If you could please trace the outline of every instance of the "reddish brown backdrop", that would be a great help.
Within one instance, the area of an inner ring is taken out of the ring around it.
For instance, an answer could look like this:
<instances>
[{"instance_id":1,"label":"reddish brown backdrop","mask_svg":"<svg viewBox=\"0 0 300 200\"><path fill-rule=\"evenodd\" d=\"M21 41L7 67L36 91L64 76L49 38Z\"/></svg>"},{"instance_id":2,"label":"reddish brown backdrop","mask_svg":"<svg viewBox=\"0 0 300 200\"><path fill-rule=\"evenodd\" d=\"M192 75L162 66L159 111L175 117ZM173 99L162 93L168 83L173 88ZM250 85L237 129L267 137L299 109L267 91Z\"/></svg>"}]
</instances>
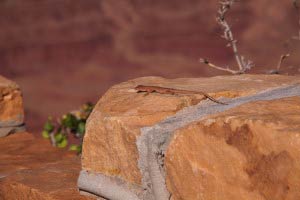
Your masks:
<instances>
[{"instance_id":1,"label":"reddish brown backdrop","mask_svg":"<svg viewBox=\"0 0 300 200\"><path fill-rule=\"evenodd\" d=\"M107 88L114 84L134 77L154 75L169 77L191 77L219 75L223 73L206 67L198 62L199 57L208 58L215 63L224 66L235 66L230 49L225 47L226 43L220 36L221 32L215 21L217 6L217 0L174 0L170 1L154 0L16 0L1 0L0 5L0 73L20 84L24 93L27 122L29 130L38 132L48 115L56 116L73 109L89 100L95 102ZM299 73L300 60L297 56L300 46L296 40L289 42L290 38L298 32L297 20L298 16L292 5L292 0L279 1L269 0L245 0L236 4L228 17L235 35L239 42L240 52L255 62L256 66L251 73L263 73L276 65L281 54L288 52L294 53L284 65L284 72L291 74Z\"/></svg>"}]
</instances>

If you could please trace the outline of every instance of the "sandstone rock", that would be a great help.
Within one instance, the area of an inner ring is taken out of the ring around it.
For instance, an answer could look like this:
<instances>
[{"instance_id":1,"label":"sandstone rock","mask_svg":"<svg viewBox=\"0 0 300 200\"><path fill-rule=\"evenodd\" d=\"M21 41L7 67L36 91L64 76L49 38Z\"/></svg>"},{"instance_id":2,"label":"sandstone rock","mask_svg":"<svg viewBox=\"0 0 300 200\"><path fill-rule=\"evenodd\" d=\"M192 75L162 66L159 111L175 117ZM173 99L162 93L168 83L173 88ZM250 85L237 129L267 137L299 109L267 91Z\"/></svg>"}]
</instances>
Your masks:
<instances>
[{"instance_id":1,"label":"sandstone rock","mask_svg":"<svg viewBox=\"0 0 300 200\"><path fill-rule=\"evenodd\" d=\"M240 199L259 200L294 200L300 198L300 194L299 190L300 186L300 151L299 147L300 143L300 97L294 97L268 101L259 101L246 104L213 116L209 116L203 120L184 127L176 132L167 150L165 164L166 168L168 188L174 199L225 199L236 200Z\"/></svg>"},{"instance_id":2,"label":"sandstone rock","mask_svg":"<svg viewBox=\"0 0 300 200\"><path fill-rule=\"evenodd\" d=\"M173 199L235 199L239 198L248 199L292 199L298 195L296 191L300 164L296 163L300 153L294 148L299 144L297 137L300 131L298 126L300 118L294 111L299 108L299 98L294 97L300 94L299 77L260 75L243 75L208 78L189 79L185 78L169 80L157 77L148 77L136 79L114 86L100 99L88 121L86 134L84 139L82 161L82 170L78 184L81 189L89 190L88 184L93 185L90 192L112 199L168 199L171 193ZM195 91L204 91L216 98L223 97L222 101L227 101L229 105L222 105L207 101L201 101L202 97L198 95L169 95L153 93L145 95L132 89L139 84L160 86ZM103 187L103 182L119 191L121 195ZM288 127L289 133L287 137L282 134ZM269 109L269 104L275 107ZM287 162L287 167L281 164Z\"/></svg>"},{"instance_id":3,"label":"sandstone rock","mask_svg":"<svg viewBox=\"0 0 300 200\"><path fill-rule=\"evenodd\" d=\"M20 90L17 84L0 76L0 137L2 137L8 135L8 134L20 131L24 131L24 115L23 106L22 95Z\"/></svg>"},{"instance_id":4,"label":"sandstone rock","mask_svg":"<svg viewBox=\"0 0 300 200\"><path fill-rule=\"evenodd\" d=\"M80 160L78 156L63 151L53 147L47 141L39 139L35 139L30 133L20 133L18 134L14 134L0 139L0 200L14 200L18 199L23 200L59 200L64 199L75 200L82 200L95 199L90 197L81 196L76 187L76 181L80 168Z\"/></svg>"}]
</instances>

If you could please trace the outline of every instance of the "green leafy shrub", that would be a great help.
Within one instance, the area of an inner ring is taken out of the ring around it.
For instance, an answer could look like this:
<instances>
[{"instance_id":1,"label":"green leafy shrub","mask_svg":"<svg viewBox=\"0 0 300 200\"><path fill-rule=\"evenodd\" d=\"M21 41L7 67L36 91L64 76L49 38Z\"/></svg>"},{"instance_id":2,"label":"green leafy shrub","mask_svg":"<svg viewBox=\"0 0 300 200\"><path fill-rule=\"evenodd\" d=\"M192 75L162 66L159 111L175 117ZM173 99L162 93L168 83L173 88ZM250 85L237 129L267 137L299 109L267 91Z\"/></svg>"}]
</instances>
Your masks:
<instances>
[{"instance_id":1,"label":"green leafy shrub","mask_svg":"<svg viewBox=\"0 0 300 200\"><path fill-rule=\"evenodd\" d=\"M42 133L42 137L51 141L52 145L59 148L64 148L69 147L69 150L76 151L80 155L82 148L82 142L85 132L86 121L92 111L95 105L91 103L86 103L78 110L70 112L66 114L54 121L52 117L49 117L44 126ZM72 137L76 139L74 140L79 140L78 144L69 144L69 138Z\"/></svg>"}]
</instances>

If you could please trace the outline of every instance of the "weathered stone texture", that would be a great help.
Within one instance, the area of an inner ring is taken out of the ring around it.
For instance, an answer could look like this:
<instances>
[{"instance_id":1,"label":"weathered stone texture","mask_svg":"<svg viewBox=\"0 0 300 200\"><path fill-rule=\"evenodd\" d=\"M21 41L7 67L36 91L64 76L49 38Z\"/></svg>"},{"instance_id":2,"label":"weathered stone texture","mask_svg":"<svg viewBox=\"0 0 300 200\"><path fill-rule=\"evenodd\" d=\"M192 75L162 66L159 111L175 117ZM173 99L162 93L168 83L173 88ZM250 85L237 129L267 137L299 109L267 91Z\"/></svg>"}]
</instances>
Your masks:
<instances>
[{"instance_id":1,"label":"weathered stone texture","mask_svg":"<svg viewBox=\"0 0 300 200\"><path fill-rule=\"evenodd\" d=\"M1 76L0 77L0 137L5 136L11 133L16 132L20 130L23 130L24 118L23 102L22 98L22 94L17 84Z\"/></svg>"},{"instance_id":2,"label":"weathered stone texture","mask_svg":"<svg viewBox=\"0 0 300 200\"><path fill-rule=\"evenodd\" d=\"M300 97L295 97L269 101L255 102L243 105L215 116L210 116L204 120L187 126L177 131L173 139L168 148L165 161L168 187L174 199L227 199L236 200L241 199L284 200L294 200L300 198L300 194L299 190L300 186L300 151L299 147L300 143Z\"/></svg>"},{"instance_id":3,"label":"weathered stone texture","mask_svg":"<svg viewBox=\"0 0 300 200\"><path fill-rule=\"evenodd\" d=\"M63 199L74 200L82 200L95 199L80 195L77 189L76 184L77 179L80 168L80 158L75 155L53 147L47 141L39 139L35 139L30 133L20 133L18 134L13 134L0 139L0 200L59 200Z\"/></svg>"},{"instance_id":4,"label":"weathered stone texture","mask_svg":"<svg viewBox=\"0 0 300 200\"><path fill-rule=\"evenodd\" d=\"M208 199L212 200L223 199L245 199L270 200L290 200L300 198L297 188L300 188L300 153L299 149L300 121L300 101L299 97L295 97L268 101L257 101L245 104L221 113L208 116L204 119L180 128L171 139L165 155L165 167L167 187L173 199ZM141 128L153 125L187 107L195 105L203 99L197 95L168 95L153 93L146 95L142 93L136 93L133 88L138 84L153 85L195 91L204 91L216 98L221 97L234 98L251 95L273 88L300 83L299 77L258 75L242 75L207 78L189 79L183 78L170 80L157 77L148 77L136 79L114 86L100 99L89 119L83 147L82 164L82 169L106 175L112 177L117 177L129 183L141 185L142 181L142 175L138 166L139 154L136 144L137 139L141 133Z\"/></svg>"}]
</instances>

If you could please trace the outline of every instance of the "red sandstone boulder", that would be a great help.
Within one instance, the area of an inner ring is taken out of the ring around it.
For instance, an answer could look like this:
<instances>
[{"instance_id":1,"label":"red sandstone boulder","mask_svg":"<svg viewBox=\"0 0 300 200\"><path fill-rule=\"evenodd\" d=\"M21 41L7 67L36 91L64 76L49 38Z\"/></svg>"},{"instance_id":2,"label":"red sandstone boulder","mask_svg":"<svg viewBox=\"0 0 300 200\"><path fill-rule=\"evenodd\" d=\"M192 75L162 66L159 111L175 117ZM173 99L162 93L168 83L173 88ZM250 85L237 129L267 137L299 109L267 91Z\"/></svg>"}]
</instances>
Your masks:
<instances>
[{"instance_id":1,"label":"red sandstone boulder","mask_svg":"<svg viewBox=\"0 0 300 200\"><path fill-rule=\"evenodd\" d=\"M112 87L99 101L89 119L83 145L82 168L78 183L80 189L111 199L155 199L159 200L176 199L209 199L213 200L224 199L292 200L300 198L299 188L300 172L300 165L297 161L300 157L299 145L300 123L299 112L300 98L300 77L256 75L241 75L209 78L187 79L175 79L171 80L155 77L149 77L132 80ZM194 94L165 94L153 93L146 95L142 93L138 93L133 89L140 84L196 91L207 92L213 97L229 104L227 105L218 104L207 100L203 101L203 96Z\"/></svg>"},{"instance_id":2,"label":"red sandstone boulder","mask_svg":"<svg viewBox=\"0 0 300 200\"><path fill-rule=\"evenodd\" d=\"M300 157L300 97L293 97L291 98L285 98L269 101L258 101L245 104L224 112L213 116L209 116L198 122L192 123L176 131L167 150L165 162L166 177L168 189L172 195L172 199L223 199L238 200L242 199L257 200L295 200L300 198L300 167L299 163Z\"/></svg>"}]
</instances>

